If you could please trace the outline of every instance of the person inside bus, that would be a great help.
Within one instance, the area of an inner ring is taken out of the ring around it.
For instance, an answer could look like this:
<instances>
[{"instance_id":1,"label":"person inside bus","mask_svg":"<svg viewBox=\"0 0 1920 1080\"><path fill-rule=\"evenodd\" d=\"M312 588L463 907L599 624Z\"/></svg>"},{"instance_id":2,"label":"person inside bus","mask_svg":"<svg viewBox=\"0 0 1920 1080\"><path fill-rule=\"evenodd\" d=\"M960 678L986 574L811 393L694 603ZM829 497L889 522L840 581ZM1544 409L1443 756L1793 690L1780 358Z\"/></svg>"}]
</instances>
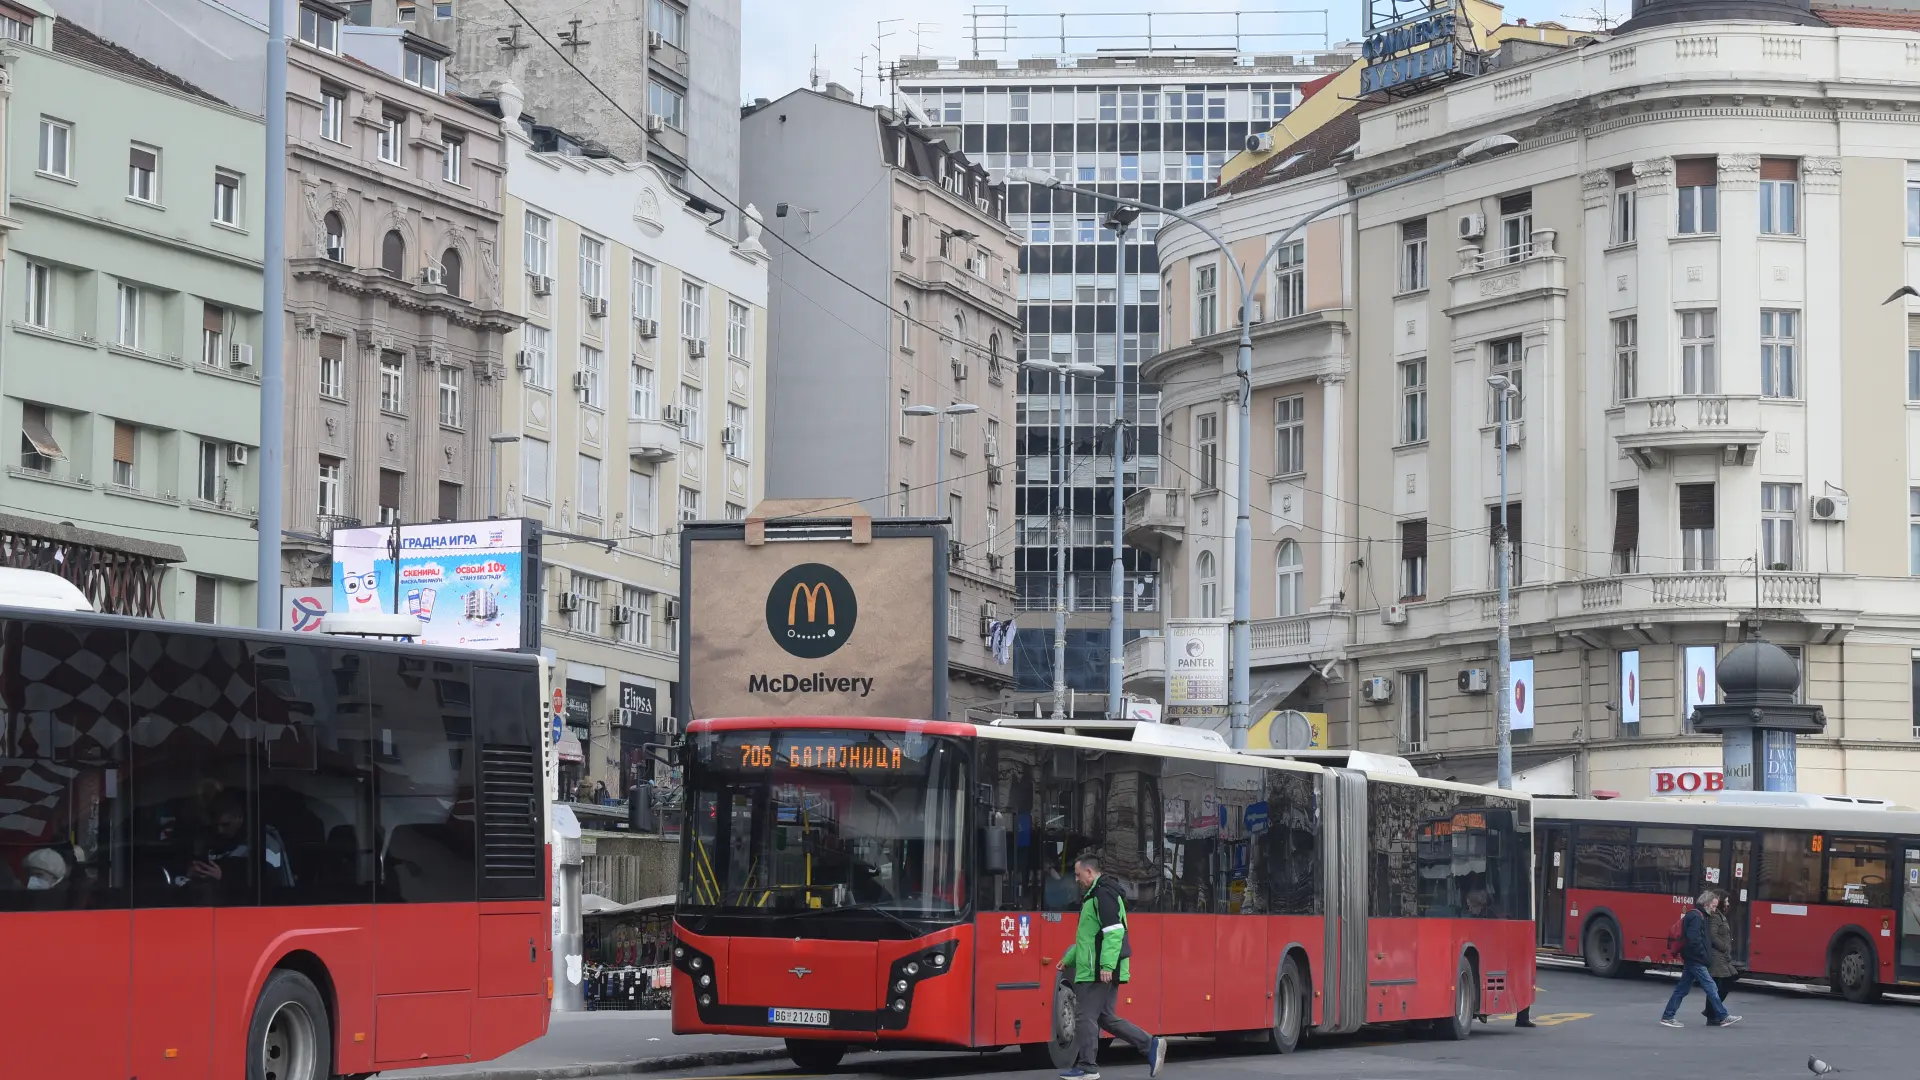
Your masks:
<instances>
[{"instance_id":1,"label":"person inside bus","mask_svg":"<svg viewBox=\"0 0 1920 1080\"><path fill-rule=\"evenodd\" d=\"M169 884L179 888L205 883L230 894L250 891L256 874L270 887L291 887L293 880L290 862L278 831L270 826L264 827L260 853L257 859L247 838L247 815L244 795L232 789L223 789L212 797L203 828L192 842L192 855L183 873L167 871Z\"/></svg>"}]
</instances>

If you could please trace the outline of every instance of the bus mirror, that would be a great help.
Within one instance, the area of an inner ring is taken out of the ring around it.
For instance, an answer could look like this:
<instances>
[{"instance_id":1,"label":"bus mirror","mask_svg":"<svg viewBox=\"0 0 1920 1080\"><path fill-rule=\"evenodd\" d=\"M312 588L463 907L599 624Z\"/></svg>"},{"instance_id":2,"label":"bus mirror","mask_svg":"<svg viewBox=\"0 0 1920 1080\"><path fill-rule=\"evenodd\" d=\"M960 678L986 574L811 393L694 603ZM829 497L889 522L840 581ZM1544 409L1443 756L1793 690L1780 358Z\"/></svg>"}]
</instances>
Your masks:
<instances>
[{"instance_id":1,"label":"bus mirror","mask_svg":"<svg viewBox=\"0 0 1920 1080\"><path fill-rule=\"evenodd\" d=\"M982 872L987 875L1003 875L1008 873L1008 833L1005 828L995 825L986 825L981 827Z\"/></svg>"},{"instance_id":2,"label":"bus mirror","mask_svg":"<svg viewBox=\"0 0 1920 1080\"><path fill-rule=\"evenodd\" d=\"M643 751L659 763L670 768L680 765L680 745L676 743L648 743L643 745Z\"/></svg>"}]
</instances>

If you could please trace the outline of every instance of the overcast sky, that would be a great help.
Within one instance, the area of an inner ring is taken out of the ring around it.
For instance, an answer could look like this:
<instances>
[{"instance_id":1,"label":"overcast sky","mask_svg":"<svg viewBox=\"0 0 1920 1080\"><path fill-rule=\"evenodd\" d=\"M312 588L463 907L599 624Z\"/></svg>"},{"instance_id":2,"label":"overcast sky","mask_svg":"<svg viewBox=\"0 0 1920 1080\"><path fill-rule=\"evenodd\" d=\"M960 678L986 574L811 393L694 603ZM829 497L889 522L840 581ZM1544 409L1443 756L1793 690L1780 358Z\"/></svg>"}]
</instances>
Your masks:
<instances>
[{"instance_id":1,"label":"overcast sky","mask_svg":"<svg viewBox=\"0 0 1920 1080\"><path fill-rule=\"evenodd\" d=\"M875 45L878 32L891 34L879 44L887 61L916 54L916 29L920 55L946 57L970 56L969 15L978 6L1036 15L1011 22L1013 35L1036 35L1057 28L1060 20L1037 17L1060 12L1153 12L1154 34L1231 34L1236 19L1229 15L1178 14L1240 10L1255 13L1281 7L1305 7L1299 0L1010 0L1006 4L977 5L975 0L743 0L743 98L776 97L807 84L816 46L825 77L856 90L864 68L867 100L874 100ZM1332 42L1358 38L1362 22L1361 0L1330 0L1325 22L1316 15L1241 15L1241 26L1247 33L1305 32L1306 36L1252 40L1248 52L1312 52L1318 48L1323 27ZM1145 13L1112 19L1072 18L1067 23L1072 34L1111 35L1106 41L1071 41L1068 51L1083 52L1104 45L1143 46L1147 23ZM1557 19L1570 24L1606 2L1617 19L1629 10L1628 0L1508 0L1507 18ZM1059 54L1058 42L1010 40L1000 50L981 54L1008 57ZM983 36L995 35L1002 22L983 21ZM897 20L880 29L877 20Z\"/></svg>"}]
</instances>

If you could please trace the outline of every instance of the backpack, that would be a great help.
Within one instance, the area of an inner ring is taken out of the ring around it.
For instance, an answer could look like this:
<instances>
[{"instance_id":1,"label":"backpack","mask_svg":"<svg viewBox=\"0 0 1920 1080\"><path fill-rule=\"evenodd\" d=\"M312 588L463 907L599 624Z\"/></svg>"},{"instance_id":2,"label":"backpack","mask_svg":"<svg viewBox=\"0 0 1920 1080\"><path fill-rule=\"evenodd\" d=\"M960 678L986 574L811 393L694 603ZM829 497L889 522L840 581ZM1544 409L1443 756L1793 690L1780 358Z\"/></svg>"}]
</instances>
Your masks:
<instances>
[{"instance_id":1,"label":"backpack","mask_svg":"<svg viewBox=\"0 0 1920 1080\"><path fill-rule=\"evenodd\" d=\"M1668 934L1666 943L1669 956L1675 959L1682 959L1685 945L1685 936L1684 929L1685 915L1683 914L1671 926Z\"/></svg>"}]
</instances>

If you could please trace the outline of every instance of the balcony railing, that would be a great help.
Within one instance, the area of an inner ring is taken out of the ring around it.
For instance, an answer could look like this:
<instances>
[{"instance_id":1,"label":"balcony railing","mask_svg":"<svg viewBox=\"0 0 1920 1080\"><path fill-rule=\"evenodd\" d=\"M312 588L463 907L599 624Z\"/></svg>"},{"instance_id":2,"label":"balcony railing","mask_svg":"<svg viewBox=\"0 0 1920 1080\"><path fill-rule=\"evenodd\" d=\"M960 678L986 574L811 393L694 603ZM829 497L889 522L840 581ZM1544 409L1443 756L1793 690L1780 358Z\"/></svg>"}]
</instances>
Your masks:
<instances>
[{"instance_id":1,"label":"balcony railing","mask_svg":"<svg viewBox=\"0 0 1920 1080\"><path fill-rule=\"evenodd\" d=\"M1298 616L1277 619L1259 620L1250 623L1251 648L1255 650L1269 650L1304 647L1312 642L1311 623L1308 617Z\"/></svg>"},{"instance_id":2,"label":"balcony railing","mask_svg":"<svg viewBox=\"0 0 1920 1080\"><path fill-rule=\"evenodd\" d=\"M1623 404L1622 426L1615 440L1644 469L1661 468L1670 452L1721 451L1727 464L1746 464L1765 435L1760 412L1760 400L1757 396L1712 394L1630 399Z\"/></svg>"}]
</instances>

